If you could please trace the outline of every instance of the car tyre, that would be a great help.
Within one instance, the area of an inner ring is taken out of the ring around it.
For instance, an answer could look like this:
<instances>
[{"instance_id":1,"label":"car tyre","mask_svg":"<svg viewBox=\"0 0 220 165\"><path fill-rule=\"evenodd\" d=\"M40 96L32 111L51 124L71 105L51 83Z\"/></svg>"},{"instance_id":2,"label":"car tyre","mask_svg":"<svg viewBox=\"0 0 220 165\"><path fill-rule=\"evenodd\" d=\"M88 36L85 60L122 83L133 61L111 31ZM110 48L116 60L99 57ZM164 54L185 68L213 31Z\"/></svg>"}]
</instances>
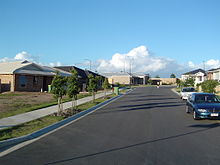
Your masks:
<instances>
[{"instance_id":1,"label":"car tyre","mask_svg":"<svg viewBox=\"0 0 220 165\"><path fill-rule=\"evenodd\" d=\"M198 114L194 111L193 112L193 119L195 120L199 120Z\"/></svg>"},{"instance_id":2,"label":"car tyre","mask_svg":"<svg viewBox=\"0 0 220 165\"><path fill-rule=\"evenodd\" d=\"M190 113L189 108L190 107L186 106L186 113Z\"/></svg>"}]
</instances>

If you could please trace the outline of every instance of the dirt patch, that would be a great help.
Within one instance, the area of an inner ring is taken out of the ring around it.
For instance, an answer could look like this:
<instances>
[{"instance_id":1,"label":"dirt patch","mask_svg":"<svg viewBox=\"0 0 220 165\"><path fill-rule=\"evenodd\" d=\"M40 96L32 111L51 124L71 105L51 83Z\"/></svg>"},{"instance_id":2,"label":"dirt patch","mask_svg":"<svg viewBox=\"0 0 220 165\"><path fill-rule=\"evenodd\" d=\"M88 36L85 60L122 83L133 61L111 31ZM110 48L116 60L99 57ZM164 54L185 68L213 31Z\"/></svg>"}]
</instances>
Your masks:
<instances>
[{"instance_id":1,"label":"dirt patch","mask_svg":"<svg viewBox=\"0 0 220 165\"><path fill-rule=\"evenodd\" d=\"M38 105L43 103L47 103L56 101L53 96L53 95L49 93L31 92L16 92L10 93L12 92L6 92L8 93L4 93L0 94L0 114L4 113L5 112L13 111L17 109L28 107L30 107L34 105Z\"/></svg>"}]
</instances>

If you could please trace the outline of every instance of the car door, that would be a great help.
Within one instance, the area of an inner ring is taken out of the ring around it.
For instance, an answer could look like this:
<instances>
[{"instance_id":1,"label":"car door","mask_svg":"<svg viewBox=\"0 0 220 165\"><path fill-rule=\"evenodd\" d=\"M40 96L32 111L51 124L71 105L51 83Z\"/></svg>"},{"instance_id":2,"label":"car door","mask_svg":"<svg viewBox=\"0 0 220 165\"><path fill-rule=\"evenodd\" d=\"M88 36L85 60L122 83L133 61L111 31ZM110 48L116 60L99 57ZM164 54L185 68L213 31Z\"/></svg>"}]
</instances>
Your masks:
<instances>
[{"instance_id":1,"label":"car door","mask_svg":"<svg viewBox=\"0 0 220 165\"><path fill-rule=\"evenodd\" d=\"M194 96L190 95L186 103L186 107L187 105L188 107L189 112L193 112L193 97Z\"/></svg>"}]
</instances>

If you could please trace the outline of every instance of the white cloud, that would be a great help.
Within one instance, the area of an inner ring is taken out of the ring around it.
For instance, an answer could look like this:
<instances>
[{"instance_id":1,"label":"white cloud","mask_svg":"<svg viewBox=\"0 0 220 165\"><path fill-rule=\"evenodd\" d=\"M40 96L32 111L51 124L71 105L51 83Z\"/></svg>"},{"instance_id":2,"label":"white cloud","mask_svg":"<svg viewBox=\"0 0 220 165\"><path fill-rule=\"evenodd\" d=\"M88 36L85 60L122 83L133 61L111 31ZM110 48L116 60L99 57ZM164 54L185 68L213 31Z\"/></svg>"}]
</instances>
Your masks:
<instances>
[{"instance_id":1,"label":"white cloud","mask_svg":"<svg viewBox=\"0 0 220 165\"><path fill-rule=\"evenodd\" d=\"M151 54L148 50L146 46L141 46L134 48L127 53L123 54L119 53L114 54L110 60L98 60L97 63L97 68L98 72L104 73L105 72L118 72L123 71L130 72L130 67L133 73L135 73L141 72L142 73L148 73L152 76L158 75L162 77L169 77L172 72L178 76L179 76L183 73L196 69L200 68L204 68L204 64L205 64L206 71L207 70L213 68L215 68L220 67L220 60L216 60L212 59L209 60L204 63L195 63L191 61L190 61L186 64L181 64L172 59L164 57L160 57L152 55Z\"/></svg>"},{"instance_id":2,"label":"white cloud","mask_svg":"<svg viewBox=\"0 0 220 165\"><path fill-rule=\"evenodd\" d=\"M186 68L179 64L174 60L167 58L154 56L150 54L146 46L140 46L131 50L127 53L123 54L118 53L114 54L110 60L100 60L98 61L99 65L98 64L97 70L100 72L118 72L123 71L130 72L130 68L132 72L150 73L152 76L158 74L162 76L160 77L165 77L171 74L172 73L177 73L177 74L185 69Z\"/></svg>"},{"instance_id":3,"label":"white cloud","mask_svg":"<svg viewBox=\"0 0 220 165\"><path fill-rule=\"evenodd\" d=\"M44 65L53 67L56 66L60 66L62 65L61 62L51 62L48 64L49 63L45 63L39 62L39 56L34 56L25 51L21 51L23 52L18 53L13 57L15 58L11 58L5 57L1 59L0 58L0 62L4 62L15 61L19 61L17 60L21 61L25 60L36 63L40 65Z\"/></svg>"}]
</instances>

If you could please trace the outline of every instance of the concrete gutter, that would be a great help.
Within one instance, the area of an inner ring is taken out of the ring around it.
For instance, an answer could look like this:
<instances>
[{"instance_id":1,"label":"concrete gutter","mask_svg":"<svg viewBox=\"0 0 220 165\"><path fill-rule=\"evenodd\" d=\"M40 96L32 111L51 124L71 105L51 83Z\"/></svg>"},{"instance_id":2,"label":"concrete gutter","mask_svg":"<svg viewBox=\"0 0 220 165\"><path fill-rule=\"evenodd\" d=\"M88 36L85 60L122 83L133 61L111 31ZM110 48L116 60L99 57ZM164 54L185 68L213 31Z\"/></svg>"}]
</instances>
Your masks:
<instances>
[{"instance_id":1,"label":"concrete gutter","mask_svg":"<svg viewBox=\"0 0 220 165\"><path fill-rule=\"evenodd\" d=\"M56 123L44 128L32 133L21 137L5 140L0 142L0 152L2 152L20 143L37 138L43 135L60 127L65 125L66 124L76 120L80 118L85 116L86 115L95 111L113 101L123 96L124 95L119 95L112 98L93 107L81 112L74 115L70 117ZM132 91L133 90L129 90L126 94Z\"/></svg>"}]
</instances>

